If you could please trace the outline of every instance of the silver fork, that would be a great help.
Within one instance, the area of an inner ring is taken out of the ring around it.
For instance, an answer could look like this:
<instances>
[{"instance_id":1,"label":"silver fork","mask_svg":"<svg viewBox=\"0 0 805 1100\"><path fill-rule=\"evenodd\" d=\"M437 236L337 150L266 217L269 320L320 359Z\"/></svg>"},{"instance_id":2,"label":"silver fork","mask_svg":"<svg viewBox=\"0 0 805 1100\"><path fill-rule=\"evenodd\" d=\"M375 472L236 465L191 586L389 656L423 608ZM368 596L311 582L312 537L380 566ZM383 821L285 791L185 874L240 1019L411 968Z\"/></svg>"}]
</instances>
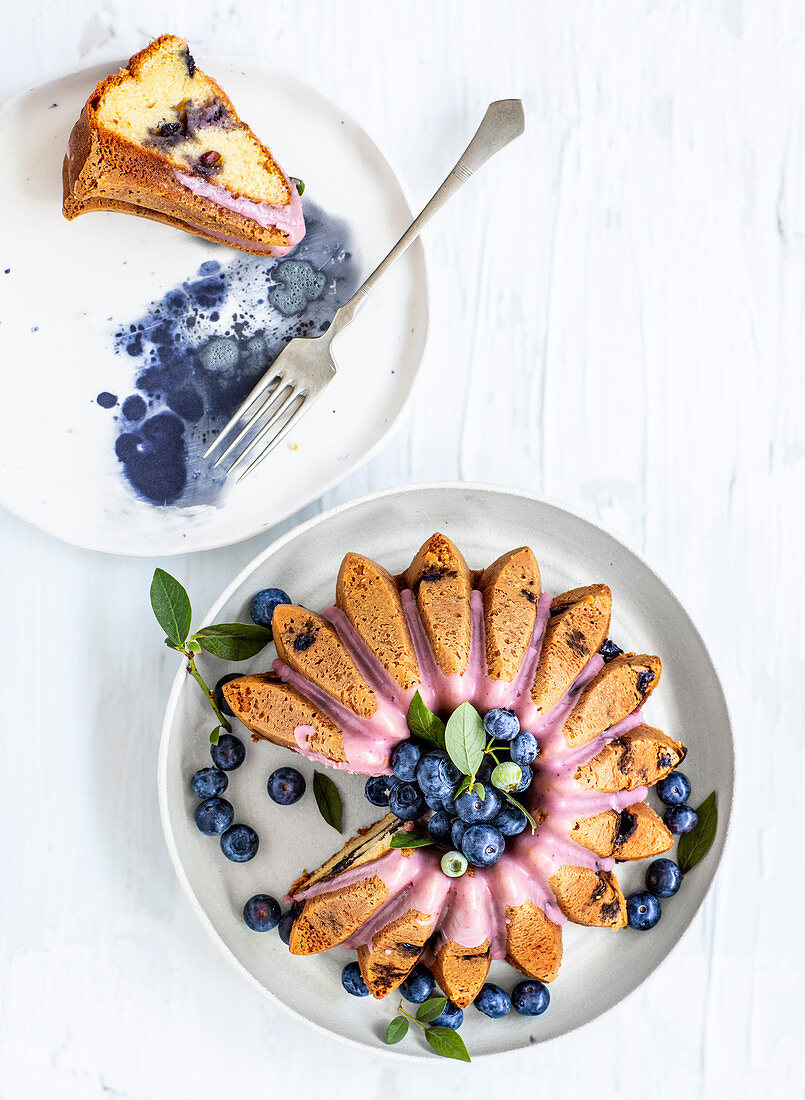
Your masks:
<instances>
[{"instance_id":1,"label":"silver fork","mask_svg":"<svg viewBox=\"0 0 805 1100\"><path fill-rule=\"evenodd\" d=\"M467 148L444 182L393 248L347 303L340 307L327 331L316 338L298 337L290 341L205 453L205 458L227 443L213 465L217 467L231 456L235 456L226 471L227 476L251 459L237 479L242 480L266 458L311 407L335 376L338 368L331 349L332 342L354 318L367 297L434 216L483 164L523 132L525 124L522 100L513 99L491 102L479 127Z\"/></svg>"}]
</instances>

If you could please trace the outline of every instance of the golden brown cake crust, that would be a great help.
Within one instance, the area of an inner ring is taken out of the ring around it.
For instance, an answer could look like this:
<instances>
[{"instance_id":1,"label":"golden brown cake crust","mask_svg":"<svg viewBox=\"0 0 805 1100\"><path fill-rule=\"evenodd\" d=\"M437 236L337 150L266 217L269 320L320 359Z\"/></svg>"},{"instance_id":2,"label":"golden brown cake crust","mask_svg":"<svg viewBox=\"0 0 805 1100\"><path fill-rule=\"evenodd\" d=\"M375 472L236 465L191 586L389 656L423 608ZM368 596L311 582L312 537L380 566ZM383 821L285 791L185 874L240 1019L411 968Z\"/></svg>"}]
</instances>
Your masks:
<instances>
[{"instance_id":1,"label":"golden brown cake crust","mask_svg":"<svg viewBox=\"0 0 805 1100\"><path fill-rule=\"evenodd\" d=\"M410 909L404 914L373 934L371 945L362 945L357 948L358 961L363 979L374 997L380 999L398 987L406 978L422 954L425 944L433 929L439 914L426 914L414 909Z\"/></svg>"},{"instance_id":2,"label":"golden brown cake crust","mask_svg":"<svg viewBox=\"0 0 805 1100\"><path fill-rule=\"evenodd\" d=\"M299 750L294 733L298 726L311 726L313 731L306 740L309 749L336 763L347 763L341 730L305 697L271 673L243 676L224 685L223 694L235 715L252 733L255 740L264 739L295 751Z\"/></svg>"},{"instance_id":3,"label":"golden brown cake crust","mask_svg":"<svg viewBox=\"0 0 805 1100\"><path fill-rule=\"evenodd\" d=\"M533 634L541 588L539 566L530 547L520 547L501 556L481 574L477 586L483 594L487 667L492 679L513 682L521 667Z\"/></svg>"},{"instance_id":4,"label":"golden brown cake crust","mask_svg":"<svg viewBox=\"0 0 805 1100\"><path fill-rule=\"evenodd\" d=\"M582 819L576 822L570 832L570 839L598 855L607 857L612 855L616 841L620 816L618 812L610 809L588 818Z\"/></svg>"},{"instance_id":5,"label":"golden brown cake crust","mask_svg":"<svg viewBox=\"0 0 805 1100\"><path fill-rule=\"evenodd\" d=\"M550 885L558 905L566 917L575 923L587 926L618 928L624 927L626 923L626 911L625 900L616 877L610 872L571 866L562 866L550 877Z\"/></svg>"},{"instance_id":6,"label":"golden brown cake crust","mask_svg":"<svg viewBox=\"0 0 805 1100\"><path fill-rule=\"evenodd\" d=\"M460 1008L465 1008L474 1000L486 980L491 964L490 944L488 939L478 946L470 949L453 941L445 942L435 953L432 971L438 985L445 994L450 999Z\"/></svg>"},{"instance_id":7,"label":"golden brown cake crust","mask_svg":"<svg viewBox=\"0 0 805 1100\"><path fill-rule=\"evenodd\" d=\"M659 657L640 654L623 654L608 663L581 693L563 728L566 742L569 748L580 748L635 711L654 690L660 679L662 663Z\"/></svg>"},{"instance_id":8,"label":"golden brown cake crust","mask_svg":"<svg viewBox=\"0 0 805 1100\"><path fill-rule=\"evenodd\" d=\"M656 728L642 725L625 733L608 744L591 760L577 769L575 779L583 788L608 793L634 789L639 786L651 786L669 774L686 756L686 747Z\"/></svg>"},{"instance_id":9,"label":"golden brown cake crust","mask_svg":"<svg viewBox=\"0 0 805 1100\"><path fill-rule=\"evenodd\" d=\"M416 687L420 679L419 668L398 588L392 576L378 564L356 553L347 553L341 564L336 585L336 605L346 616L352 626L383 667L404 690Z\"/></svg>"},{"instance_id":10,"label":"golden brown cake crust","mask_svg":"<svg viewBox=\"0 0 805 1100\"><path fill-rule=\"evenodd\" d=\"M241 250L264 256L272 248L285 248L289 242L288 235L274 226L264 227L253 220L191 192L176 179L173 168L157 154L101 127L97 119L98 103L104 93L139 72L144 60L174 35L163 35L133 56L125 69L100 81L88 99L71 133L63 166L63 214L69 221L88 211L118 211L133 214L180 228L218 244L222 233L234 239L226 242ZM219 85L208 77L217 94L233 117L238 118L233 105ZM280 172L268 150L263 146L267 160Z\"/></svg>"},{"instance_id":11,"label":"golden brown cake crust","mask_svg":"<svg viewBox=\"0 0 805 1100\"><path fill-rule=\"evenodd\" d=\"M533 903L528 902L516 907L509 907L506 913L507 923L507 950L506 959L510 964L529 976L545 982L553 981L559 970L562 959L562 929L547 917L544 912Z\"/></svg>"},{"instance_id":12,"label":"golden brown cake crust","mask_svg":"<svg viewBox=\"0 0 805 1100\"><path fill-rule=\"evenodd\" d=\"M560 700L580 674L590 659L600 648L608 634L611 612L611 591L606 585L597 584L568 591L555 598L551 606L551 616L547 624L531 693L533 701L542 717L546 716Z\"/></svg>"},{"instance_id":13,"label":"golden brown cake crust","mask_svg":"<svg viewBox=\"0 0 805 1100\"><path fill-rule=\"evenodd\" d=\"M464 557L455 545L442 534L436 533L423 544L402 579L415 594L420 617L438 665L445 675L463 674L467 669L471 640L471 604L472 578Z\"/></svg>"},{"instance_id":14,"label":"golden brown cake crust","mask_svg":"<svg viewBox=\"0 0 805 1100\"><path fill-rule=\"evenodd\" d=\"M354 713L364 718L370 718L377 709L375 694L366 682L331 624L321 616L297 605L280 605L275 609L272 621L272 631L278 657L296 672L331 696Z\"/></svg>"},{"instance_id":15,"label":"golden brown cake crust","mask_svg":"<svg viewBox=\"0 0 805 1100\"><path fill-rule=\"evenodd\" d=\"M322 952L342 943L357 931L388 899L388 888L378 875L371 875L365 879L337 890L321 894L306 900L292 927L289 945L291 953L297 955L307 955Z\"/></svg>"},{"instance_id":16,"label":"golden brown cake crust","mask_svg":"<svg viewBox=\"0 0 805 1100\"><path fill-rule=\"evenodd\" d=\"M641 802L628 807L619 815L618 833L612 854L620 861L633 861L656 857L669 850L673 846L674 837L661 819L652 808Z\"/></svg>"}]
</instances>

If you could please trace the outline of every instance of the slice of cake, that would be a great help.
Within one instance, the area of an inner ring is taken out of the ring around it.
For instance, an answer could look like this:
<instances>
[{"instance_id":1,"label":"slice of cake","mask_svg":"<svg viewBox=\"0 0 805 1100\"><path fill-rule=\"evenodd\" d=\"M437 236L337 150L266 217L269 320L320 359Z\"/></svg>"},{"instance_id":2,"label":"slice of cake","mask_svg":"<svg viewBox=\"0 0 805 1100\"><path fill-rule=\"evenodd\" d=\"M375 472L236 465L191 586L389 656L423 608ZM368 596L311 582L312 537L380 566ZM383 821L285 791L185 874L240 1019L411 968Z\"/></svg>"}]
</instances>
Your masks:
<instances>
[{"instance_id":1,"label":"slice of cake","mask_svg":"<svg viewBox=\"0 0 805 1100\"><path fill-rule=\"evenodd\" d=\"M303 237L306 229L297 186L284 173L270 153L241 119L220 86L198 69L184 39L165 34L131 58L126 68L100 82L89 98L71 134L63 169L64 198L62 211L68 220L91 210L111 210L136 214L180 228L212 241L257 254L286 255Z\"/></svg>"}]
</instances>

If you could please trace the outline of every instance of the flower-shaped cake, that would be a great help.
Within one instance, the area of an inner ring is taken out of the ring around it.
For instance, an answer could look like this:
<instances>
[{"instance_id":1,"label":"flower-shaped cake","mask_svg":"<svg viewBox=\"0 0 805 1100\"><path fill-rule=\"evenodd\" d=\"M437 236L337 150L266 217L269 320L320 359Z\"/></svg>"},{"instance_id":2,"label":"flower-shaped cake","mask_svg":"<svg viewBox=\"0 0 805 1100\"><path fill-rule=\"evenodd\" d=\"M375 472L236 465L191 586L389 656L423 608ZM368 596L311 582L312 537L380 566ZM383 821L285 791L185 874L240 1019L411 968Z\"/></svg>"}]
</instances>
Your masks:
<instances>
[{"instance_id":1,"label":"flower-shaped cake","mask_svg":"<svg viewBox=\"0 0 805 1100\"><path fill-rule=\"evenodd\" d=\"M329 766L372 776L390 775L393 749L410 738L408 710L417 692L428 711L446 717L467 701L482 715L503 708L539 740L540 752L531 765L534 779L522 797L534 825L507 839L505 851L493 866L474 866L459 877L450 877L440 866L444 852L436 847L395 847L412 825L391 813L354 839L314 873L303 875L289 890L298 910L289 942L292 952L307 955L339 945L356 948L363 979L377 998L398 987L419 960L428 961L444 993L462 1008L471 1002L483 985L492 959L503 958L531 977L551 982L560 967L564 922L616 929L626 925L625 900L613 871L616 860L640 860L669 850L674 837L645 801L649 786L669 774L685 755L685 747L643 721L642 706L661 680L660 658L622 652L608 640L612 594L604 584L591 585L552 597L542 592L538 563L529 547L512 550L483 571L472 572L458 549L443 534L433 534L399 578L358 554L348 553L339 570L335 606L319 615L299 606L277 606L272 628L278 655L271 673L240 677L223 687L229 706L253 733Z\"/></svg>"}]
</instances>

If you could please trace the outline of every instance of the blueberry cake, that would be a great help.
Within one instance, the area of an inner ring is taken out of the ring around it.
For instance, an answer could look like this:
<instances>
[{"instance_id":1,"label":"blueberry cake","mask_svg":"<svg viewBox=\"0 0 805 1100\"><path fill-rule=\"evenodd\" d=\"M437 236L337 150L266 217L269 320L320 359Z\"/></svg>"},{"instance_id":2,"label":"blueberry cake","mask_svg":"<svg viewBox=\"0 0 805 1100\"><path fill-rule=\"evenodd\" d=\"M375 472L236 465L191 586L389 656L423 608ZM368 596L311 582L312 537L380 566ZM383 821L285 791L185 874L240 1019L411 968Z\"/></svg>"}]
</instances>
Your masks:
<instances>
[{"instance_id":1,"label":"blueberry cake","mask_svg":"<svg viewBox=\"0 0 805 1100\"><path fill-rule=\"evenodd\" d=\"M63 213L68 220L93 209L119 211L154 219L217 242L257 254L286 255L302 238L306 229L297 184L286 176L271 154L241 119L220 86L198 69L184 39L165 34L131 58L126 68L98 83L71 134L63 169Z\"/></svg>"},{"instance_id":2,"label":"blueberry cake","mask_svg":"<svg viewBox=\"0 0 805 1100\"><path fill-rule=\"evenodd\" d=\"M257 740L267 739L325 765L365 774L369 799L392 810L315 871L301 876L288 891L297 912L290 936L290 951L304 956L340 945L356 950L362 978L376 998L400 986L420 959L429 964L444 993L460 1008L474 1000L487 978L491 960L500 959L545 983L555 978L562 959L562 926L567 922L617 930L626 924L626 902L613 870L616 861L652 858L671 848L674 836L645 800L650 786L667 776L686 755L684 746L644 721L643 706L660 681L662 666L658 656L623 652L609 640L611 592L603 583L575 589L552 598L542 591L539 567L529 547L509 551L485 570L473 571L450 539L434 533L399 577L357 553L347 554L339 570L335 605L319 614L289 603L275 607L272 627L278 655L270 672L233 678L222 688L228 704ZM409 706L416 695L430 714L446 718L467 701L478 711L491 744L506 746L504 769L517 769L522 811L500 799L497 772L478 773L480 788L460 792L460 773L434 745L418 742L408 727ZM437 842L419 847L399 847L399 837L415 829Z\"/></svg>"}]
</instances>

